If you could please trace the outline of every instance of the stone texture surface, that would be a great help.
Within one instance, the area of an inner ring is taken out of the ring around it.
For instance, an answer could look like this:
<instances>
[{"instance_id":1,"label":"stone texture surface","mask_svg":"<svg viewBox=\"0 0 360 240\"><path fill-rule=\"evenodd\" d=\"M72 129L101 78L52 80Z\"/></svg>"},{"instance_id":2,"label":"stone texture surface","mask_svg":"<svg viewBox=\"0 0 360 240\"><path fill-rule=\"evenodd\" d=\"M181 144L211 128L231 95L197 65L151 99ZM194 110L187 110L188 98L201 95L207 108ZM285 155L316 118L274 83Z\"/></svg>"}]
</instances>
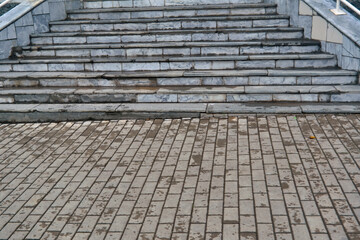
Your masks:
<instances>
[{"instance_id":1,"label":"stone texture surface","mask_svg":"<svg viewBox=\"0 0 360 240\"><path fill-rule=\"evenodd\" d=\"M30 239L163 239L360 239L360 197L359 193L360 175L360 115L292 115L244 116L206 115L201 118L70 122L23 124L0 124L0 217L0 239Z\"/></svg>"}]
</instances>

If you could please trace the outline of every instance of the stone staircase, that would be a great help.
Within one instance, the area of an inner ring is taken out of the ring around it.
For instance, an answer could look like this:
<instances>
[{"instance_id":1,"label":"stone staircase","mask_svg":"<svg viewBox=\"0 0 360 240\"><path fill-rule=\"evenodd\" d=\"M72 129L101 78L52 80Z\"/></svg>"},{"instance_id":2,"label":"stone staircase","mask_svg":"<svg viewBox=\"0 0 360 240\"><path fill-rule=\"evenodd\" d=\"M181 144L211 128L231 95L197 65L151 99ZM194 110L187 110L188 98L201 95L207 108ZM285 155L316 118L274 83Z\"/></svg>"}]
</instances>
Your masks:
<instances>
[{"instance_id":1,"label":"stone staircase","mask_svg":"<svg viewBox=\"0 0 360 240\"><path fill-rule=\"evenodd\" d=\"M68 12L68 20L51 22L50 33L32 34L30 46L14 49L11 59L0 61L0 121L23 121L101 119L129 117L174 117L197 116L202 113L295 113L318 112L360 112L360 89L358 72L338 69L336 56L321 52L320 42L303 38L303 29L290 26L289 17L277 14L276 5L263 3L259 0L232 0L230 4L225 0L204 0L198 5L199 1L170 1L168 6L145 7L136 5L136 1L86 1L84 9Z\"/></svg>"}]
</instances>

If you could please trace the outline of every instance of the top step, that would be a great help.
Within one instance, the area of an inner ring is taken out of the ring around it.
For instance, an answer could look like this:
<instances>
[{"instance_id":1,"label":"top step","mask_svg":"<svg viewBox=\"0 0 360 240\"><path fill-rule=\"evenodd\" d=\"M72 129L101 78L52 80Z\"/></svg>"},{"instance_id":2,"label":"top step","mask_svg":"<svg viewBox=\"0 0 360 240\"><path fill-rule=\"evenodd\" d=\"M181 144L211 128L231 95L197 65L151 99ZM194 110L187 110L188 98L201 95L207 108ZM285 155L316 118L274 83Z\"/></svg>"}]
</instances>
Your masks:
<instances>
[{"instance_id":1,"label":"top step","mask_svg":"<svg viewBox=\"0 0 360 240\"><path fill-rule=\"evenodd\" d=\"M103 9L99 8L93 9L84 9L68 11L68 18L71 20L102 19L100 20L119 19L153 18L170 18L174 17L215 16L245 15L252 15L275 14L277 13L276 6L275 4L220 4L183 6L141 7L107 8Z\"/></svg>"},{"instance_id":2,"label":"top step","mask_svg":"<svg viewBox=\"0 0 360 240\"><path fill-rule=\"evenodd\" d=\"M263 0L84 0L84 9L104 8L125 7L133 8L140 7L168 6L186 6L197 5L220 4L233 4L256 3L263 3Z\"/></svg>"}]
</instances>

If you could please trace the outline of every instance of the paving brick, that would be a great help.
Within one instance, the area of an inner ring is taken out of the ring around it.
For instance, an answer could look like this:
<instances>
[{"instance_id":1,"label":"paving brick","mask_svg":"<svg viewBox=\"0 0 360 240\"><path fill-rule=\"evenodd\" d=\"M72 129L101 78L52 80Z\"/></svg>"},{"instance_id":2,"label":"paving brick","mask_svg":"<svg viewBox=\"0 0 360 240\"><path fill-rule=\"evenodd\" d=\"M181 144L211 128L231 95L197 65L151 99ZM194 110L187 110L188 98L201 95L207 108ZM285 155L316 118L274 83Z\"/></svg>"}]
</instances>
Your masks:
<instances>
[{"instance_id":1,"label":"paving brick","mask_svg":"<svg viewBox=\"0 0 360 240\"><path fill-rule=\"evenodd\" d=\"M0 178L6 187L0 191L6 195L0 207L2 233L6 236L10 235L14 238L49 238L58 236L62 238L119 239L126 237L130 239L135 236L145 239L163 238L196 239L250 239L262 236L266 239L290 239L297 236L321 239L348 237L356 239L359 230L359 218L360 214L357 187L360 181L353 157L344 146L349 146L354 156L358 156L359 131L352 131L351 127L340 121L351 121L360 126L360 121L351 115L346 118L330 115L325 117L314 115L296 118L275 116L216 118L201 120L107 121L69 124L61 123L48 125L28 125L36 139L36 146L27 145L32 160L31 171L21 165L14 169L11 161L22 162L28 157L16 149L21 149L23 138L16 138L17 131L22 131L21 125L12 129L14 136L2 145L0 149L10 144L13 148L9 155L0 155L9 159L0 165L0 177L10 173L7 178ZM47 149L47 141L59 143L46 151L46 157L31 154L34 150ZM303 137L312 134L313 130L319 139L330 139L318 144ZM56 134L62 130L61 134L71 138L72 142L61 141ZM236 146L244 140L250 140L251 145ZM25 182L16 181L20 171ZM276 151L266 148L276 142ZM233 151L243 151L247 154L234 155ZM194 162L194 156L201 157L199 163ZM295 146L304 150L297 153ZM76 163L73 169L70 158Z\"/></svg>"}]
</instances>

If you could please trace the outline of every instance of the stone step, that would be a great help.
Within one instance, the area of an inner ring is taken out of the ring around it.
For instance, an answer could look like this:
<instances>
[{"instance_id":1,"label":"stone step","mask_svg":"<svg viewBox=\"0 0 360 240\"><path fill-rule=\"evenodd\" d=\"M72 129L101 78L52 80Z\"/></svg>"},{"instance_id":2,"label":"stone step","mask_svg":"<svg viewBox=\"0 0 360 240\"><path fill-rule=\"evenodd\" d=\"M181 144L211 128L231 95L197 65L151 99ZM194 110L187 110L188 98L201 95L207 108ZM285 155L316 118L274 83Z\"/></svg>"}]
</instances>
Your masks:
<instances>
[{"instance_id":1,"label":"stone step","mask_svg":"<svg viewBox=\"0 0 360 240\"><path fill-rule=\"evenodd\" d=\"M153 7L157 7L161 6L170 7L178 6L186 8L186 7L191 6L197 7L199 5L203 6L216 4L220 5L221 4L246 4L263 3L263 0L203 0L199 1L187 0L165 0L167 1L161 0L150 0L152 1L146 0L84 0L83 3L85 9L95 9L93 8L99 9L104 8L129 7L134 8Z\"/></svg>"},{"instance_id":2,"label":"stone step","mask_svg":"<svg viewBox=\"0 0 360 240\"><path fill-rule=\"evenodd\" d=\"M73 20L118 20L122 19L155 18L168 18L177 17L200 16L211 16L215 15L220 16L245 15L257 15L274 14L277 12L276 5L272 4L212 4L210 5L202 5L180 6L170 6L162 7L164 6L152 7L122 7L118 8L114 7L105 9L98 8L94 9L83 9L72 11L68 11L68 19Z\"/></svg>"},{"instance_id":3,"label":"stone step","mask_svg":"<svg viewBox=\"0 0 360 240\"><path fill-rule=\"evenodd\" d=\"M92 44L46 45L30 46L16 49L13 52L13 58L34 57L110 57L114 56L121 57L168 56L185 56L200 55L204 56L221 55L263 54L275 54L282 53L286 54L303 53L315 53L320 51L320 42L311 40L284 40L282 41L247 41L241 42L171 42L149 43L104 44Z\"/></svg>"},{"instance_id":4,"label":"stone step","mask_svg":"<svg viewBox=\"0 0 360 240\"><path fill-rule=\"evenodd\" d=\"M298 39L303 37L303 29L294 27L284 27L278 28L271 27L267 28L244 28L240 29L196 30L167 30L145 31L124 31L118 32L114 31L106 32L77 32L55 33L49 33L35 34L31 36L31 42L33 45L72 44L83 44L106 43L130 43L153 42L194 42L211 41L215 42L232 41L266 40L291 39Z\"/></svg>"},{"instance_id":5,"label":"stone step","mask_svg":"<svg viewBox=\"0 0 360 240\"><path fill-rule=\"evenodd\" d=\"M269 54L267 55L252 55L230 56L211 56L171 57L167 58L159 57L125 58L118 57L96 58L67 58L61 59L57 58L41 59L34 59L4 60L0 62L0 71L4 72L15 71L62 71L125 71L157 71L161 70L165 71L172 70L209 70L260 69L306 68L324 68L337 66L337 61L335 55L325 54Z\"/></svg>"},{"instance_id":6,"label":"stone step","mask_svg":"<svg viewBox=\"0 0 360 240\"><path fill-rule=\"evenodd\" d=\"M50 30L53 32L69 32L104 31L139 31L182 29L186 30L189 29L211 29L234 28L279 27L289 27L289 17L281 15L263 15L259 16L223 16L197 17L179 18L147 19L125 20L120 21L116 20L108 21L110 20L74 21L68 21L54 22L50 23Z\"/></svg>"},{"instance_id":7,"label":"stone step","mask_svg":"<svg viewBox=\"0 0 360 240\"><path fill-rule=\"evenodd\" d=\"M0 103L13 103L17 104L28 103L114 103L135 102L139 103L176 102L182 103L197 102L202 102L206 103L211 102L332 102L336 103L341 102L360 102L360 85L356 85L344 87L339 85L329 86L309 86L305 85L303 86L228 86L218 87L214 86L198 87L143 87L91 88L16 88L4 89L0 91Z\"/></svg>"},{"instance_id":8,"label":"stone step","mask_svg":"<svg viewBox=\"0 0 360 240\"><path fill-rule=\"evenodd\" d=\"M257 70L233 70L221 71L217 70L199 71L167 71L121 72L20 72L0 72L0 87L81 87L93 87L97 86L106 87L133 86L230 86L249 85L253 86L276 85L338 85L359 84L358 72L335 69L320 69L316 70L312 69L290 70L259 69Z\"/></svg>"},{"instance_id":9,"label":"stone step","mask_svg":"<svg viewBox=\"0 0 360 240\"><path fill-rule=\"evenodd\" d=\"M0 104L0 122L12 123L27 122L47 122L52 121L57 122L62 121L107 120L125 119L174 118L186 118L206 116L211 116L214 114L227 114L231 115L244 114L313 114L317 113L332 114L360 114L360 103L350 103L346 104L342 103L147 103L107 103L96 104L92 103L90 104Z\"/></svg>"}]
</instances>

